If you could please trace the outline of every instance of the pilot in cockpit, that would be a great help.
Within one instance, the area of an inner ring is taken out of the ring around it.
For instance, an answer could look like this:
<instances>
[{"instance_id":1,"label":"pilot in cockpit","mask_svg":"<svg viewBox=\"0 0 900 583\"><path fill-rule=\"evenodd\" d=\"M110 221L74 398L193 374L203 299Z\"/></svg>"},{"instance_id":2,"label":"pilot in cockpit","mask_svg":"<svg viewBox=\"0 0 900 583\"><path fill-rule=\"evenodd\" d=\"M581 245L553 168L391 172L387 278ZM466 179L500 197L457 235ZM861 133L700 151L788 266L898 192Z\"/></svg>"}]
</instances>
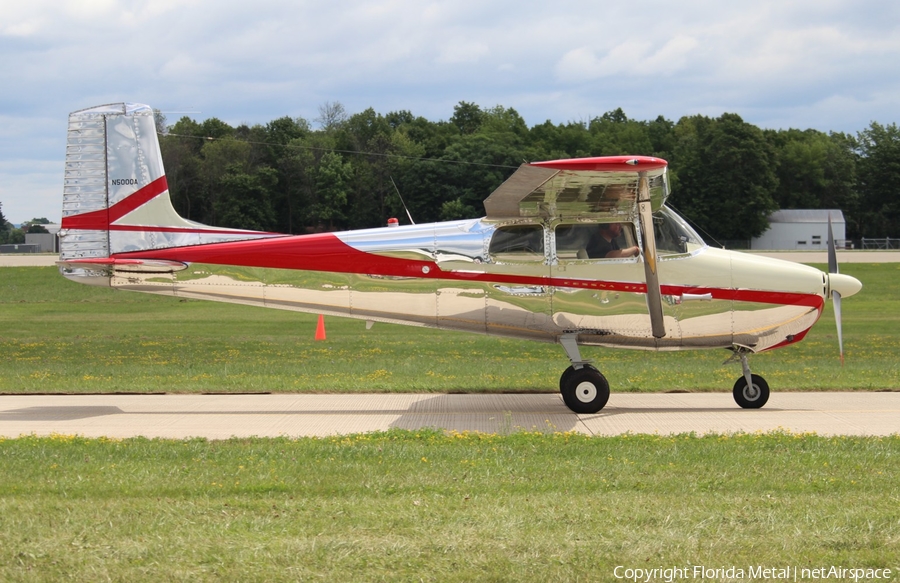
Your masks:
<instances>
[{"instance_id":1,"label":"pilot in cockpit","mask_svg":"<svg viewBox=\"0 0 900 583\"><path fill-rule=\"evenodd\" d=\"M612 258L635 257L640 254L640 250L638 246L621 247L624 243L624 237L622 237L623 223L604 223L597 226L598 230L591 238L586 247L587 254L589 258Z\"/></svg>"}]
</instances>

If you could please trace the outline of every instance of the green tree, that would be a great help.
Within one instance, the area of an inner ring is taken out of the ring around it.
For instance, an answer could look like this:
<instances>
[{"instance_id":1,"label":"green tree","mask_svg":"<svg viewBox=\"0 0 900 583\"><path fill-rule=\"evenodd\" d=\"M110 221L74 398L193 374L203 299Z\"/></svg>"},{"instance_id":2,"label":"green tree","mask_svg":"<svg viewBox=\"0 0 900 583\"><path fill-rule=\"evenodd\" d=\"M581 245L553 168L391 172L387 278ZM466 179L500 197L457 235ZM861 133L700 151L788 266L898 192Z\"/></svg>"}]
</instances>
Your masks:
<instances>
[{"instance_id":1,"label":"green tree","mask_svg":"<svg viewBox=\"0 0 900 583\"><path fill-rule=\"evenodd\" d=\"M43 225L50 225L50 221L44 217L32 218L31 220L24 222L21 226L21 230L27 234L45 234L50 232Z\"/></svg>"},{"instance_id":2,"label":"green tree","mask_svg":"<svg viewBox=\"0 0 900 583\"><path fill-rule=\"evenodd\" d=\"M216 200L216 212L219 226L266 231L274 230L275 222L275 215L272 203L272 192L277 184L277 171L267 167L260 167L248 173L238 164L233 164L218 178L219 194Z\"/></svg>"},{"instance_id":3,"label":"green tree","mask_svg":"<svg viewBox=\"0 0 900 583\"><path fill-rule=\"evenodd\" d=\"M485 114L477 104L462 101L454 107L454 113L450 119L450 123L459 130L461 134L466 135L475 133L481 126L485 118Z\"/></svg>"},{"instance_id":4,"label":"green tree","mask_svg":"<svg viewBox=\"0 0 900 583\"><path fill-rule=\"evenodd\" d=\"M200 149L204 142L192 137L177 136L173 130L169 135L160 137L160 147L172 204L179 215L191 220L202 222L206 219L201 201L207 191L201 175L201 164Z\"/></svg>"},{"instance_id":5,"label":"green tree","mask_svg":"<svg viewBox=\"0 0 900 583\"><path fill-rule=\"evenodd\" d=\"M267 165L274 168L278 166L278 160L285 155L285 148L293 141L305 137L310 133L309 123L301 117L295 118L284 116L268 123L264 126L256 126L252 129L249 139L260 144L254 144L254 148L259 148L261 154L253 157L254 163Z\"/></svg>"},{"instance_id":6,"label":"green tree","mask_svg":"<svg viewBox=\"0 0 900 583\"><path fill-rule=\"evenodd\" d=\"M6 220L2 212L2 202L0 202L0 244L6 243L9 235L9 232L12 227Z\"/></svg>"},{"instance_id":7,"label":"green tree","mask_svg":"<svg viewBox=\"0 0 900 583\"><path fill-rule=\"evenodd\" d=\"M251 146L246 142L232 138L225 138L206 142L201 149L201 161L199 175L201 179L199 192L196 193L195 205L199 205L203 223L221 226L218 215L224 208L219 202L220 192L220 181L226 173L248 174L252 173L252 167L250 161Z\"/></svg>"},{"instance_id":8,"label":"green tree","mask_svg":"<svg viewBox=\"0 0 900 583\"><path fill-rule=\"evenodd\" d=\"M517 135L511 132L488 133L479 131L475 134L461 136L445 150L440 162L433 162L426 166L422 175L430 183L420 187L420 193L428 196L420 196L417 201L418 211L423 217L422 221L437 221L446 215L444 204L450 202L456 218L471 218L483 215L483 200L507 178L522 162L523 157L527 156Z\"/></svg>"},{"instance_id":9,"label":"green tree","mask_svg":"<svg viewBox=\"0 0 900 583\"><path fill-rule=\"evenodd\" d=\"M484 111L478 132L491 135L502 134L511 134L520 139L526 138L529 131L526 122L516 110L512 108L506 108L500 105L498 105L493 108Z\"/></svg>"},{"instance_id":10,"label":"green tree","mask_svg":"<svg viewBox=\"0 0 900 583\"><path fill-rule=\"evenodd\" d=\"M549 120L543 123L532 127L529 132L529 142L535 153L536 160L547 160L574 157L587 157L593 155L590 135L585 124L580 122L571 122L555 125Z\"/></svg>"},{"instance_id":11,"label":"green tree","mask_svg":"<svg viewBox=\"0 0 900 583\"><path fill-rule=\"evenodd\" d=\"M199 126L200 136L209 139L220 139L234 136L234 128L217 118L213 117L203 121Z\"/></svg>"},{"instance_id":12,"label":"green tree","mask_svg":"<svg viewBox=\"0 0 900 583\"><path fill-rule=\"evenodd\" d=\"M306 210L310 203L313 189L312 182L312 176L316 161L313 149L310 147L311 139L307 137L294 138L287 144L277 162L279 185L275 198L277 213L277 231L291 233L301 232L307 224L310 214Z\"/></svg>"},{"instance_id":13,"label":"green tree","mask_svg":"<svg viewBox=\"0 0 900 583\"><path fill-rule=\"evenodd\" d=\"M869 127L858 134L858 145L860 156L858 167L858 180L860 196L861 220L859 227L860 235L864 237L884 237L900 235L900 128L894 123L887 125L872 122Z\"/></svg>"},{"instance_id":14,"label":"green tree","mask_svg":"<svg viewBox=\"0 0 900 583\"><path fill-rule=\"evenodd\" d=\"M6 239L5 243L10 244L25 244L25 230L18 228L10 228L6 234Z\"/></svg>"},{"instance_id":15,"label":"green tree","mask_svg":"<svg viewBox=\"0 0 900 583\"><path fill-rule=\"evenodd\" d=\"M334 230L336 225L345 219L347 196L346 185L350 177L350 165L344 161L340 154L333 152L326 152L322 157L315 171L314 178L314 199L309 208L309 215L313 223L327 224L328 230Z\"/></svg>"},{"instance_id":16,"label":"green tree","mask_svg":"<svg viewBox=\"0 0 900 583\"><path fill-rule=\"evenodd\" d=\"M848 225L848 237L853 237L857 229L858 195L856 188L856 155L854 142L842 134L827 134L814 130L790 130L765 133L774 148L777 166L778 185L773 196L781 209L843 209Z\"/></svg>"},{"instance_id":17,"label":"green tree","mask_svg":"<svg viewBox=\"0 0 900 583\"><path fill-rule=\"evenodd\" d=\"M177 212L185 218L207 224L216 225L217 195L217 180L231 164L249 164L250 148L246 143L234 139L234 128L216 118L210 118L199 124L185 115L171 127L167 135L160 137L160 146L172 203Z\"/></svg>"},{"instance_id":18,"label":"green tree","mask_svg":"<svg viewBox=\"0 0 900 583\"><path fill-rule=\"evenodd\" d=\"M634 154L651 155L655 154L646 123L628 119L621 107L592 120L588 128L591 135L591 148L595 155L621 155Z\"/></svg>"},{"instance_id":19,"label":"green tree","mask_svg":"<svg viewBox=\"0 0 900 583\"><path fill-rule=\"evenodd\" d=\"M775 171L774 152L759 128L745 122L736 114L724 114L716 119L699 116L681 118L675 128L678 140L673 155L673 166L677 166L677 189L673 193L673 202L686 216L717 240L747 240L759 235L768 228L768 215L778 208L772 196L778 183Z\"/></svg>"},{"instance_id":20,"label":"green tree","mask_svg":"<svg viewBox=\"0 0 900 583\"><path fill-rule=\"evenodd\" d=\"M852 194L855 162L853 152L847 146L846 141L815 130L788 130L770 134L769 139L775 150L779 183L774 195L780 208L798 209L841 208Z\"/></svg>"}]
</instances>

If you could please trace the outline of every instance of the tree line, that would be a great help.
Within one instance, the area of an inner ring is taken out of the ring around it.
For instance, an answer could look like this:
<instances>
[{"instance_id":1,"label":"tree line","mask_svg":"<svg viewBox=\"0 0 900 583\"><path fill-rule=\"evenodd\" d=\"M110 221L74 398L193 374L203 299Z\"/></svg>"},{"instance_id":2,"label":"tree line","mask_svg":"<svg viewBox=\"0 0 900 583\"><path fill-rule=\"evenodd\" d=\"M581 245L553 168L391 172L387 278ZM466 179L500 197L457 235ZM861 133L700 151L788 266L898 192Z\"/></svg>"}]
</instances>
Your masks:
<instances>
[{"instance_id":1,"label":"tree line","mask_svg":"<svg viewBox=\"0 0 900 583\"><path fill-rule=\"evenodd\" d=\"M181 215L199 222L223 226L292 233L382 226L392 215L406 222L403 200L416 223L482 216L482 201L524 161L634 153L668 159L673 194L669 202L711 238L718 240L748 240L768 228L767 216L776 209L842 209L846 217L848 238L897 236L900 205L900 132L896 124L884 125L875 122L855 135L813 130L763 130L728 112L716 118L694 115L673 122L661 116L651 121L629 119L620 108L587 121L556 124L548 121L530 128L514 109L501 106L486 108L460 101L447 121L431 121L405 110L380 114L371 109L349 116L339 102L320 106L316 129L304 118L281 117L263 125L233 127L213 117L200 123L186 116L168 128L160 116L162 152L174 205Z\"/></svg>"},{"instance_id":2,"label":"tree line","mask_svg":"<svg viewBox=\"0 0 900 583\"><path fill-rule=\"evenodd\" d=\"M233 127L214 117L200 122L185 116L169 127L163 115L157 114L160 142L173 204L182 217L211 225L289 233L299 233L383 226L389 216L408 222L403 202L417 223L483 216L482 201L523 162L585 156L637 154L661 157L669 161L672 195L669 202L700 229L705 237L719 241L751 239L768 228L767 216L776 209L843 209L849 238L899 236L900 230L900 131L895 123L884 125L874 122L854 135L813 130L763 130L728 112L716 118L698 115L682 117L677 123L660 116L650 121L630 119L620 108L589 120L528 126L515 109L499 106L488 108L460 101L449 120L431 121L405 110L380 114L371 109L349 116L340 103L324 103L316 120L282 117L262 125ZM9 226L0 214L0 240L10 238Z\"/></svg>"},{"instance_id":3,"label":"tree line","mask_svg":"<svg viewBox=\"0 0 900 583\"><path fill-rule=\"evenodd\" d=\"M25 243L25 235L31 233L50 233L43 225L47 225L51 223L46 217L34 218L22 224L17 228L7 221L2 212L2 202L0 202L0 244L21 244Z\"/></svg>"}]
</instances>

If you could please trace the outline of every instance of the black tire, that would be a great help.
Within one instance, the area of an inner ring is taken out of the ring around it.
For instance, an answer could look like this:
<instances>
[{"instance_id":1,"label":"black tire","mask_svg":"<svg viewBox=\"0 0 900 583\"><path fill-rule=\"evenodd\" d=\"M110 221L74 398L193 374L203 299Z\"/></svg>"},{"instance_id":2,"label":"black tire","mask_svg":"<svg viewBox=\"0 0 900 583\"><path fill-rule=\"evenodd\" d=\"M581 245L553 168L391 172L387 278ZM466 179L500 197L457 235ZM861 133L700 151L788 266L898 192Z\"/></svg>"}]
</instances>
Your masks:
<instances>
[{"instance_id":1,"label":"black tire","mask_svg":"<svg viewBox=\"0 0 900 583\"><path fill-rule=\"evenodd\" d=\"M572 366L569 366L560 377L559 386L561 393L569 375L575 372L576 369ZM589 369L599 372L593 365L589 364L584 364L583 367Z\"/></svg>"},{"instance_id":2,"label":"black tire","mask_svg":"<svg viewBox=\"0 0 900 583\"><path fill-rule=\"evenodd\" d=\"M748 387L746 380L743 376L739 377L733 388L733 396L735 401L740 407L748 409L755 409L762 408L766 403L770 394L770 390L766 381L760 376L755 374L751 374L752 387Z\"/></svg>"},{"instance_id":3,"label":"black tire","mask_svg":"<svg viewBox=\"0 0 900 583\"><path fill-rule=\"evenodd\" d=\"M589 414L598 412L607 404L610 394L609 385L605 377L593 367L586 366L577 370L571 367L564 372L560 380L562 397L565 403L573 412L581 414Z\"/></svg>"}]
</instances>

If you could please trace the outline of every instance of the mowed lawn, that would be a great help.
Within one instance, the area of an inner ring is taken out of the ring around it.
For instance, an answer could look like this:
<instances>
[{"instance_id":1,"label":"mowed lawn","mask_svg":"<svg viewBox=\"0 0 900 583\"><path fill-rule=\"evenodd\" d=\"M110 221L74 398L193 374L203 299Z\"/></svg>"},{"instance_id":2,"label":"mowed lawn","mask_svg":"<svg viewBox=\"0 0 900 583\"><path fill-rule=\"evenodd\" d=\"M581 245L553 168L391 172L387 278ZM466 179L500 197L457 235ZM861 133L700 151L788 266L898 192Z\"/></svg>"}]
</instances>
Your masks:
<instances>
[{"instance_id":1,"label":"mowed lawn","mask_svg":"<svg viewBox=\"0 0 900 583\"><path fill-rule=\"evenodd\" d=\"M537 581L558 582L698 580L693 567L702 568L707 580L735 580L727 570L774 569L862 569L863 576L832 581L871 580L866 570L900 578L900 438L826 437L779 432L764 434L591 437L545 430L498 435L398 431L326 438L201 440L87 439L75 436L0 438L0 581ZM217 391L554 391L566 359L558 346L377 324L368 332L362 322L327 317L327 341L314 341L316 316L89 288L63 280L53 268L0 268L0 392ZM830 309L804 343L750 360L776 389L896 389L898 385L898 265L853 265L842 268L865 283L863 293L843 302L847 366L840 368ZM654 353L587 349L619 391L729 390L740 367L721 364L728 352ZM672 567L688 568L688 577L665 578Z\"/></svg>"},{"instance_id":2,"label":"mowed lawn","mask_svg":"<svg viewBox=\"0 0 900 583\"><path fill-rule=\"evenodd\" d=\"M366 330L363 321L326 317L327 341L314 341L317 316L214 302L191 301L84 286L63 279L53 267L0 268L0 393L69 392L338 392L401 391L414 392L557 391L559 376L568 364L561 346L384 324ZM843 301L846 364L841 368L831 305L803 343L750 358L753 371L766 377L773 390L895 390L900 384L900 264L846 264L841 271L857 277L865 284L861 293ZM608 377L612 391L729 391L740 372L739 364L721 365L731 353L723 350L664 353L590 348L583 350Z\"/></svg>"},{"instance_id":3,"label":"mowed lawn","mask_svg":"<svg viewBox=\"0 0 900 583\"><path fill-rule=\"evenodd\" d=\"M745 576L678 577L669 581L749 581L749 569L799 568L892 569L891 581L900 577L900 438L831 438L780 433L749 435L589 437L571 434L524 433L500 435L394 432L319 439L237 439L224 441L108 440L62 436L0 440L0 580L7 581L497 581L617 581L616 567L647 570L697 566L711 570L744 569ZM830 581L871 581L875 578L843 576ZM631 580L667 581L662 573Z\"/></svg>"}]
</instances>

